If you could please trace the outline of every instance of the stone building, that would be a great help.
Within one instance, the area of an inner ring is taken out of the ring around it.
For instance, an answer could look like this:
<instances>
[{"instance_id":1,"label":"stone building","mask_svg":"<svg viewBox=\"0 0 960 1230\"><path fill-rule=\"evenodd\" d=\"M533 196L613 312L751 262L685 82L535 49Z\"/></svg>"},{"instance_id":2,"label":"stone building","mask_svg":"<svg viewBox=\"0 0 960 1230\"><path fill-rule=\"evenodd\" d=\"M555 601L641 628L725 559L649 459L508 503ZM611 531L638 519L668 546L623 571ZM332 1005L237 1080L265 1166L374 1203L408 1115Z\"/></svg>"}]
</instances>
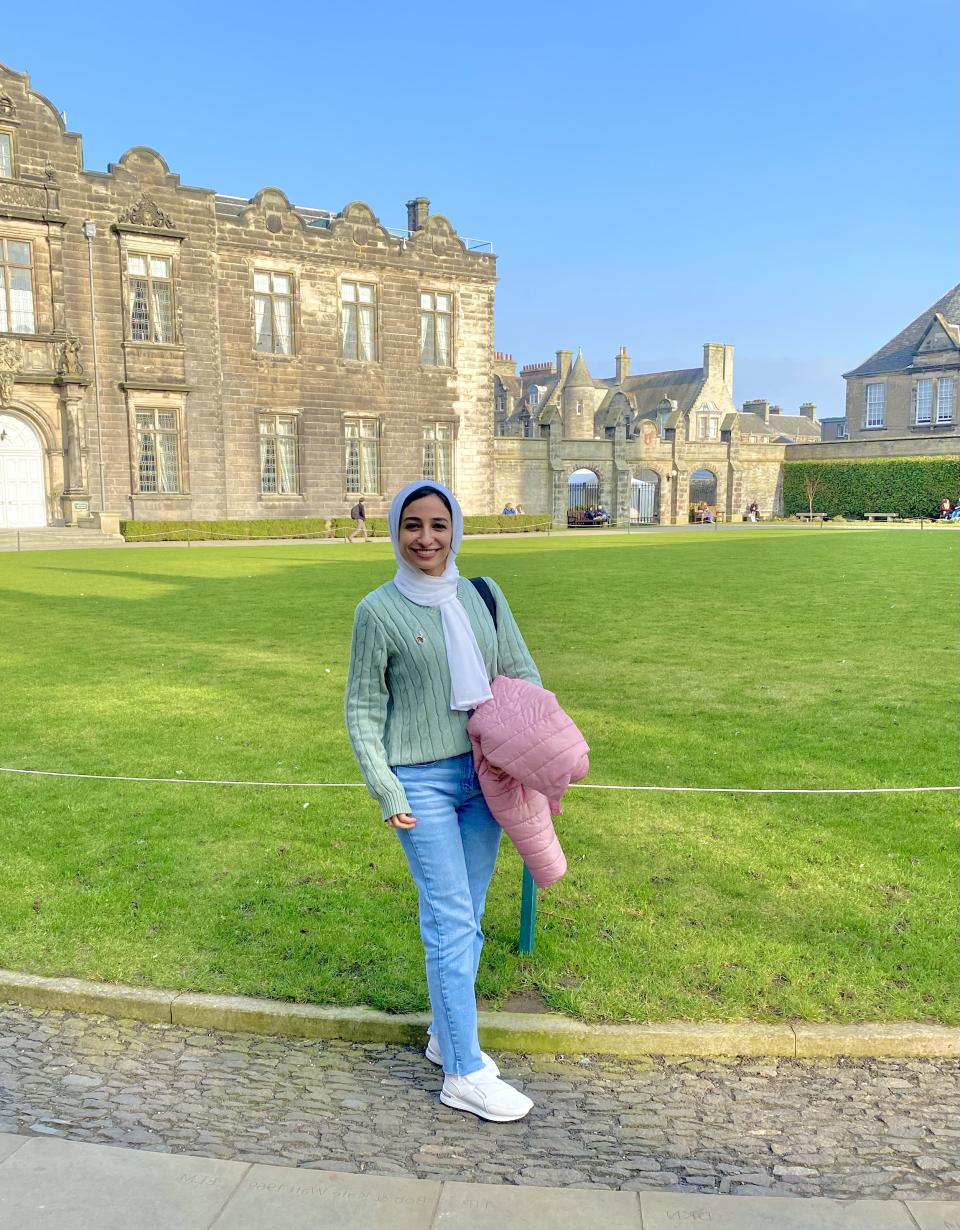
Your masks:
<instances>
[{"instance_id":1,"label":"stone building","mask_svg":"<svg viewBox=\"0 0 960 1230\"><path fill-rule=\"evenodd\" d=\"M620 347L612 378L593 378L581 354L558 350L555 361L517 367L509 355L498 354L494 360L495 503L522 502L525 512L540 512L562 522L571 506L584 501L605 505L619 524L647 520L671 525L688 521L690 504L703 500L731 519L741 519L754 499L766 517L781 510L782 464L786 445L820 438L815 405L806 402L794 416L763 400L748 402L738 411L733 398L733 346L708 342L704 347L702 366L674 371L632 374L628 349Z\"/></svg>"},{"instance_id":2,"label":"stone building","mask_svg":"<svg viewBox=\"0 0 960 1230\"><path fill-rule=\"evenodd\" d=\"M956 447L958 434L957 394L960 375L960 283L856 368L846 374L846 430L849 441L906 441L925 452L924 444L938 438L952 438Z\"/></svg>"},{"instance_id":3,"label":"stone building","mask_svg":"<svg viewBox=\"0 0 960 1230\"><path fill-rule=\"evenodd\" d=\"M84 169L80 136L66 131L58 109L30 88L28 77L0 66L0 526L95 523L100 513L135 519L343 515L362 493L371 516L385 511L388 494L413 478L432 475L454 483L467 512L488 512L493 500L493 423L490 411L495 260L488 246L465 242L421 197L408 203L406 229L386 230L367 205L355 201L336 213L292 206L280 189L265 188L249 201L183 185L158 153L142 147L130 150L104 173Z\"/></svg>"}]
</instances>

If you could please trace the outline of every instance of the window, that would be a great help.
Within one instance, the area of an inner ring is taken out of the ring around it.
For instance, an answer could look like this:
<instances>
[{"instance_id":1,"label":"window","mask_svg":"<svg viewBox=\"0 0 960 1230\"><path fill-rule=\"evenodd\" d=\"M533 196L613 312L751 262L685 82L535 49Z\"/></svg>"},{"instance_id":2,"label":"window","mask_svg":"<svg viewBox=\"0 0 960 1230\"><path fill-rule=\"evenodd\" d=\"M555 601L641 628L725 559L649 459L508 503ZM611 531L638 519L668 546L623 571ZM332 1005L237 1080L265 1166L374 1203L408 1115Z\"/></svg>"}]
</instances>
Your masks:
<instances>
[{"instance_id":1,"label":"window","mask_svg":"<svg viewBox=\"0 0 960 1230\"><path fill-rule=\"evenodd\" d=\"M956 398L956 377L942 377L938 380L937 403L937 410L936 419L937 423L948 423L953 422Z\"/></svg>"},{"instance_id":2,"label":"window","mask_svg":"<svg viewBox=\"0 0 960 1230\"><path fill-rule=\"evenodd\" d=\"M254 302L256 350L260 352L288 355L292 354L292 280L289 275L262 271L254 271Z\"/></svg>"},{"instance_id":3,"label":"window","mask_svg":"<svg viewBox=\"0 0 960 1230\"><path fill-rule=\"evenodd\" d=\"M178 493L180 489L179 438L177 410L137 410L136 416L138 449L138 489L140 493Z\"/></svg>"},{"instance_id":4,"label":"window","mask_svg":"<svg viewBox=\"0 0 960 1230\"><path fill-rule=\"evenodd\" d=\"M536 407L539 403L539 397L540 391L537 385L532 385L528 391L528 402L531 407Z\"/></svg>"},{"instance_id":5,"label":"window","mask_svg":"<svg viewBox=\"0 0 960 1230\"><path fill-rule=\"evenodd\" d=\"M451 349L452 327L452 298L451 294L430 292L420 294L420 363L426 366L452 366Z\"/></svg>"},{"instance_id":6,"label":"window","mask_svg":"<svg viewBox=\"0 0 960 1230\"><path fill-rule=\"evenodd\" d=\"M173 343L173 299L171 273L172 263L171 258L138 253L127 253L130 308L130 338L136 342Z\"/></svg>"},{"instance_id":7,"label":"window","mask_svg":"<svg viewBox=\"0 0 960 1230\"><path fill-rule=\"evenodd\" d=\"M261 414L259 420L260 446L260 494L297 494L299 490L297 443L297 417L291 415Z\"/></svg>"},{"instance_id":8,"label":"window","mask_svg":"<svg viewBox=\"0 0 960 1230\"><path fill-rule=\"evenodd\" d=\"M10 239L0 240L0 332L33 333L35 329L32 271L32 246L30 242Z\"/></svg>"},{"instance_id":9,"label":"window","mask_svg":"<svg viewBox=\"0 0 960 1230\"><path fill-rule=\"evenodd\" d=\"M924 378L918 380L914 386L913 392L914 408L914 422L918 425L931 423L932 399L932 379Z\"/></svg>"},{"instance_id":10,"label":"window","mask_svg":"<svg viewBox=\"0 0 960 1230\"><path fill-rule=\"evenodd\" d=\"M704 415L699 417L698 422L698 439L701 441L712 441L718 439L719 429L719 420L717 416L708 416Z\"/></svg>"},{"instance_id":11,"label":"window","mask_svg":"<svg viewBox=\"0 0 960 1230\"><path fill-rule=\"evenodd\" d=\"M372 363L378 359L378 342L376 328L376 302L374 285L345 281L341 285L341 353L344 358Z\"/></svg>"},{"instance_id":12,"label":"window","mask_svg":"<svg viewBox=\"0 0 960 1230\"><path fill-rule=\"evenodd\" d=\"M7 132L0 132L0 178L13 178L13 144L12 135Z\"/></svg>"},{"instance_id":13,"label":"window","mask_svg":"<svg viewBox=\"0 0 960 1230\"><path fill-rule=\"evenodd\" d=\"M836 439L844 439L848 438L848 434L846 428L845 420L838 422L836 430Z\"/></svg>"},{"instance_id":14,"label":"window","mask_svg":"<svg viewBox=\"0 0 960 1230\"><path fill-rule=\"evenodd\" d=\"M865 406L864 429L885 427L885 386L881 383L870 383L865 386Z\"/></svg>"},{"instance_id":15,"label":"window","mask_svg":"<svg viewBox=\"0 0 960 1230\"><path fill-rule=\"evenodd\" d=\"M378 420L365 418L348 418L344 420L346 490L348 494L380 494L380 433Z\"/></svg>"},{"instance_id":16,"label":"window","mask_svg":"<svg viewBox=\"0 0 960 1230\"><path fill-rule=\"evenodd\" d=\"M577 416L582 416L583 412L584 404L582 400L577 400L576 403L575 412Z\"/></svg>"},{"instance_id":17,"label":"window","mask_svg":"<svg viewBox=\"0 0 960 1230\"><path fill-rule=\"evenodd\" d=\"M453 423L432 423L425 426L423 434L423 461L422 472L423 476L452 488L453 464Z\"/></svg>"}]
</instances>

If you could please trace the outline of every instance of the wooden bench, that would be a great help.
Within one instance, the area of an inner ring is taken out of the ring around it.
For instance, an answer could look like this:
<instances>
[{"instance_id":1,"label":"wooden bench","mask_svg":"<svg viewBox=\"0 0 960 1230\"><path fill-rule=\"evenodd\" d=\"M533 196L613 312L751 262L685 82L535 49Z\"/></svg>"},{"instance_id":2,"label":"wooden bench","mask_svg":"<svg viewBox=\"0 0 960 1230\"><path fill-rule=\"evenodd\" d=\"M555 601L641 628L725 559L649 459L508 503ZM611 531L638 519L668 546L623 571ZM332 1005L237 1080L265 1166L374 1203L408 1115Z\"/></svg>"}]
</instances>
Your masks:
<instances>
[{"instance_id":1,"label":"wooden bench","mask_svg":"<svg viewBox=\"0 0 960 1230\"><path fill-rule=\"evenodd\" d=\"M826 519L828 515L821 512L812 513L806 512L801 512L796 514L797 519L807 522L810 522L818 520L822 521Z\"/></svg>"},{"instance_id":2,"label":"wooden bench","mask_svg":"<svg viewBox=\"0 0 960 1230\"><path fill-rule=\"evenodd\" d=\"M568 528L585 528L602 527L611 523L608 519L596 519L588 518L585 511L579 510L568 510L567 515L567 522Z\"/></svg>"},{"instance_id":3,"label":"wooden bench","mask_svg":"<svg viewBox=\"0 0 960 1230\"><path fill-rule=\"evenodd\" d=\"M709 505L708 508L695 510L694 515L694 523L701 524L706 524L710 523L707 519L706 514L709 510L713 515L713 520L715 524L719 524L725 520L725 515L723 511Z\"/></svg>"},{"instance_id":4,"label":"wooden bench","mask_svg":"<svg viewBox=\"0 0 960 1230\"><path fill-rule=\"evenodd\" d=\"M900 519L900 515L895 513L879 512L865 513L865 518L869 521L891 521Z\"/></svg>"}]
</instances>

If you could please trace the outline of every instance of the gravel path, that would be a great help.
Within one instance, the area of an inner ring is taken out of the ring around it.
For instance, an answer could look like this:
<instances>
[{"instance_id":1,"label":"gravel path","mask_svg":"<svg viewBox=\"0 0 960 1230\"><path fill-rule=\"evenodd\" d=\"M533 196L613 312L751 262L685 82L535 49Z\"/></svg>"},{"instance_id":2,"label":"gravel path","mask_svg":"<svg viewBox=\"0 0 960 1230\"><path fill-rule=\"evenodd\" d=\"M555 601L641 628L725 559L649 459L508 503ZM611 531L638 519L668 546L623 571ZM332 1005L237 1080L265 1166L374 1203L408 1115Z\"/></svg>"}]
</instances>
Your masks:
<instances>
[{"instance_id":1,"label":"gravel path","mask_svg":"<svg viewBox=\"0 0 960 1230\"><path fill-rule=\"evenodd\" d=\"M501 1056L503 1071L535 1100L535 1110L521 1123L494 1126L439 1104L440 1073L415 1049L388 1045L301 1041L199 1031L0 1005L0 1131L47 1135L156 1150L341 1171L514 1184L782 1195L956 1199L960 1196L960 1061L628 1060L610 1057Z\"/></svg>"}]
</instances>

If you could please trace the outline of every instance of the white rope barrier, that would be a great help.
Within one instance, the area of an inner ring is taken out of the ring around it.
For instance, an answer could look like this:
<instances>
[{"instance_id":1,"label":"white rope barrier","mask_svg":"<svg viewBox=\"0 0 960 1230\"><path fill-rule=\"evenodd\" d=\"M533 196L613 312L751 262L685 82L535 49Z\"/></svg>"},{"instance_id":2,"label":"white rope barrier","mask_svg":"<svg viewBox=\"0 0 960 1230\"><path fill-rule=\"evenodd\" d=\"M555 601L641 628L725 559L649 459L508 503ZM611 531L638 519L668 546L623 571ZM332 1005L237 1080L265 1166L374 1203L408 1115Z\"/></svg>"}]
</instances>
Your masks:
<instances>
[{"instance_id":1,"label":"white rope barrier","mask_svg":"<svg viewBox=\"0 0 960 1230\"><path fill-rule=\"evenodd\" d=\"M847 795L952 792L960 791L960 785L855 788L769 788L591 784L581 783L569 787L575 789L617 791L786 795ZM172 777L155 777L80 773L17 768L0 766L0 773L45 777L169 784L190 784L241 787L307 789L333 788L337 789L366 788L361 782L285 782L213 779L192 779L181 776Z\"/></svg>"}]
</instances>

